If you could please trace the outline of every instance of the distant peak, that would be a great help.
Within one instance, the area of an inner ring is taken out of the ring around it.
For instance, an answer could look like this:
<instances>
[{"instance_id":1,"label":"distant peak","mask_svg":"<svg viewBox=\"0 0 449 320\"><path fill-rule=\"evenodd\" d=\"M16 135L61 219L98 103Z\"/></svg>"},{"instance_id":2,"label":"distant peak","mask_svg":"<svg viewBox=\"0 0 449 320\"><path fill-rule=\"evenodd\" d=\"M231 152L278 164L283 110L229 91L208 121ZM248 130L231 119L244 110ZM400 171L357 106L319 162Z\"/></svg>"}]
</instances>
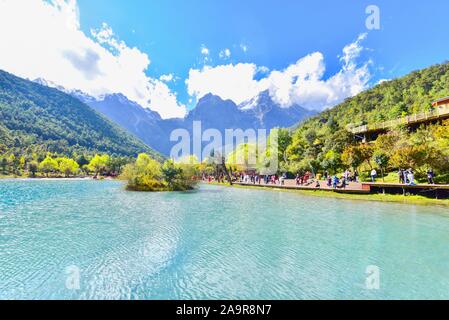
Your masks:
<instances>
[{"instance_id":1,"label":"distant peak","mask_svg":"<svg viewBox=\"0 0 449 320\"><path fill-rule=\"evenodd\" d=\"M217 101L223 100L222 98L218 96L211 93L209 93L205 95L201 98L200 98L198 102L200 103L201 102L215 100L219 100Z\"/></svg>"},{"instance_id":2,"label":"distant peak","mask_svg":"<svg viewBox=\"0 0 449 320\"><path fill-rule=\"evenodd\" d=\"M261 105L276 105L276 104L271 97L269 90L266 90L259 93L259 94L252 98L240 104L239 107L242 110L251 110Z\"/></svg>"},{"instance_id":3,"label":"distant peak","mask_svg":"<svg viewBox=\"0 0 449 320\"><path fill-rule=\"evenodd\" d=\"M258 106L259 100L259 96L256 96L251 99L246 101L239 105L239 108L242 110L251 110Z\"/></svg>"},{"instance_id":4,"label":"distant peak","mask_svg":"<svg viewBox=\"0 0 449 320\"><path fill-rule=\"evenodd\" d=\"M57 84L56 83L40 77L30 81L40 85L48 87L57 89L62 92L67 93L68 91L67 89Z\"/></svg>"},{"instance_id":5,"label":"distant peak","mask_svg":"<svg viewBox=\"0 0 449 320\"><path fill-rule=\"evenodd\" d=\"M133 102L126 97L126 96L121 93L112 93L110 94L105 94L100 97L100 100L103 101L111 100L118 101L122 103L129 103Z\"/></svg>"},{"instance_id":6,"label":"distant peak","mask_svg":"<svg viewBox=\"0 0 449 320\"><path fill-rule=\"evenodd\" d=\"M267 90L261 91L258 96L261 97L271 98L271 95L268 89Z\"/></svg>"}]
</instances>

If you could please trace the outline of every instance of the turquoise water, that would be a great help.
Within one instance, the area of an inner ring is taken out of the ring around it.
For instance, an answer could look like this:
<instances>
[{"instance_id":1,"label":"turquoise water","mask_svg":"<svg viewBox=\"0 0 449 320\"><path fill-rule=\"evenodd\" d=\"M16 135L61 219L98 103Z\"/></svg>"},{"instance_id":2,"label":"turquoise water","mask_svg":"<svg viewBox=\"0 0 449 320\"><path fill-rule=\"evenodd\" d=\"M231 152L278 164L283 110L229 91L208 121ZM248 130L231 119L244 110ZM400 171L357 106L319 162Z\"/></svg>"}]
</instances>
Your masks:
<instances>
[{"instance_id":1,"label":"turquoise water","mask_svg":"<svg viewBox=\"0 0 449 320\"><path fill-rule=\"evenodd\" d=\"M198 191L185 193L136 193L124 191L122 183L111 181L0 181L0 299L234 299L355 299L449 298L449 214L447 208L353 201L311 197L291 193L211 186L202 186ZM370 291L366 286L366 268L371 265L378 266L380 289Z\"/></svg>"}]
</instances>

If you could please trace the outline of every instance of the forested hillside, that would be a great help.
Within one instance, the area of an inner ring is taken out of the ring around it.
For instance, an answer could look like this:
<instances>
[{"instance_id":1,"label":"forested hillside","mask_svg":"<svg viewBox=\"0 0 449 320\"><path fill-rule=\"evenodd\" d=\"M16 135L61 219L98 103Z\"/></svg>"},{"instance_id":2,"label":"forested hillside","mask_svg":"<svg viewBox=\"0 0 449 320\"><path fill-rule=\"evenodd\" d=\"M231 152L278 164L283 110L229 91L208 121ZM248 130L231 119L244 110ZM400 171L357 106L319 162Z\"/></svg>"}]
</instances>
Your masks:
<instances>
[{"instance_id":1,"label":"forested hillside","mask_svg":"<svg viewBox=\"0 0 449 320\"><path fill-rule=\"evenodd\" d=\"M307 122L308 124L319 123L325 123L329 121L334 121L341 127L351 123L360 124L379 122L428 110L431 108L431 102L442 97L449 96L449 63L436 65L419 71L413 72L404 77L382 83L369 90L365 91L335 107L323 113Z\"/></svg>"},{"instance_id":2,"label":"forested hillside","mask_svg":"<svg viewBox=\"0 0 449 320\"><path fill-rule=\"evenodd\" d=\"M387 171L393 171L399 168L413 168L420 177L424 177L427 169L434 168L442 180L449 181L449 122L445 122L429 126L422 126L419 130L411 131L405 127L393 128L388 134L382 135L375 141L363 144L346 130L348 124L363 124L383 121L431 109L432 101L449 95L449 62L414 72L404 77L382 83L356 96L329 110L323 112L302 123L290 134L284 134L282 147L280 151L283 170L292 172L312 170L316 172L328 171L337 172L351 168L366 172L373 167Z\"/></svg>"},{"instance_id":3,"label":"forested hillside","mask_svg":"<svg viewBox=\"0 0 449 320\"><path fill-rule=\"evenodd\" d=\"M139 153L146 152L157 158L161 157L139 140L105 118L80 101L55 89L43 86L30 81L19 78L0 70L0 154L30 155L34 153L44 155L48 152L64 155L81 154L93 155L97 153L103 153L120 156L135 156Z\"/></svg>"}]
</instances>

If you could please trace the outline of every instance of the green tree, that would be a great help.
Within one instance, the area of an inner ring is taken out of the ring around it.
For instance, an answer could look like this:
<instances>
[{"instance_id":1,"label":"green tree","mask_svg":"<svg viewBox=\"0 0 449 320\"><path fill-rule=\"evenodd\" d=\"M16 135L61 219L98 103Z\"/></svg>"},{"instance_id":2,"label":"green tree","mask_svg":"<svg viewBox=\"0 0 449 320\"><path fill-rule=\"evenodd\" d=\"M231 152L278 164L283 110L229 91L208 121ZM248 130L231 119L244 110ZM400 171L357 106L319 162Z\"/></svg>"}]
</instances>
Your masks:
<instances>
[{"instance_id":1,"label":"green tree","mask_svg":"<svg viewBox=\"0 0 449 320\"><path fill-rule=\"evenodd\" d=\"M182 169L175 165L175 164L172 160L168 160L166 161L165 161L161 169L164 180L167 182L169 188L173 190L175 187L182 174Z\"/></svg>"},{"instance_id":2,"label":"green tree","mask_svg":"<svg viewBox=\"0 0 449 320\"><path fill-rule=\"evenodd\" d=\"M26 160L24 156L22 155L19 159L19 170L24 171L25 171L26 167Z\"/></svg>"},{"instance_id":3,"label":"green tree","mask_svg":"<svg viewBox=\"0 0 449 320\"><path fill-rule=\"evenodd\" d=\"M259 161L258 157L259 155L257 151L257 145L248 143L244 143L237 146L233 152L229 153L226 159L226 165L235 167L241 170L245 170L249 168L254 168L258 165ZM220 161L216 158L217 162Z\"/></svg>"},{"instance_id":4,"label":"green tree","mask_svg":"<svg viewBox=\"0 0 449 320\"><path fill-rule=\"evenodd\" d=\"M38 169L39 165L37 161L33 160L28 163L28 171L33 179L38 171Z\"/></svg>"},{"instance_id":5,"label":"green tree","mask_svg":"<svg viewBox=\"0 0 449 320\"><path fill-rule=\"evenodd\" d=\"M58 160L57 158L58 164L58 168L59 172L63 173L66 177L68 177L77 173L79 169L79 165L78 164L75 160L68 158L59 158Z\"/></svg>"},{"instance_id":6,"label":"green tree","mask_svg":"<svg viewBox=\"0 0 449 320\"><path fill-rule=\"evenodd\" d=\"M358 145L348 145L344 150L341 157L344 165L351 167L355 169L359 168L363 163L369 163L372 157L373 153L373 149L370 145L364 144Z\"/></svg>"},{"instance_id":7,"label":"green tree","mask_svg":"<svg viewBox=\"0 0 449 320\"><path fill-rule=\"evenodd\" d=\"M115 174L120 174L122 171L123 167L127 164L131 162L129 158L125 157L123 157L111 156L108 163L108 167L111 172Z\"/></svg>"},{"instance_id":8,"label":"green tree","mask_svg":"<svg viewBox=\"0 0 449 320\"><path fill-rule=\"evenodd\" d=\"M374 152L373 157L373 161L378 165L381 170L382 177L383 181L385 181L384 176L384 172L388 165L390 159L386 152L379 150L378 150Z\"/></svg>"},{"instance_id":9,"label":"green tree","mask_svg":"<svg viewBox=\"0 0 449 320\"><path fill-rule=\"evenodd\" d=\"M131 190L142 191L162 191L166 189L166 185L163 180L163 177L161 169L161 164L146 154L139 154L135 162L131 164L126 165L121 176L122 179L127 180L127 188Z\"/></svg>"},{"instance_id":10,"label":"green tree","mask_svg":"<svg viewBox=\"0 0 449 320\"><path fill-rule=\"evenodd\" d=\"M8 158L8 164L11 169L11 171L14 175L18 174L19 163L19 159L13 154L11 154Z\"/></svg>"},{"instance_id":11,"label":"green tree","mask_svg":"<svg viewBox=\"0 0 449 320\"><path fill-rule=\"evenodd\" d=\"M81 155L76 157L76 161L78 164L81 169L84 166L89 164L89 161L84 154Z\"/></svg>"},{"instance_id":12,"label":"green tree","mask_svg":"<svg viewBox=\"0 0 449 320\"><path fill-rule=\"evenodd\" d=\"M338 169L341 165L341 158L340 154L332 150L329 150L325 155L322 164L323 167L330 170L331 172L336 173Z\"/></svg>"},{"instance_id":13,"label":"green tree","mask_svg":"<svg viewBox=\"0 0 449 320\"><path fill-rule=\"evenodd\" d=\"M108 167L107 168L110 158L108 155L100 155L96 154L90 161L88 166L91 171L95 173L95 177L97 177L100 173L100 175L107 171Z\"/></svg>"},{"instance_id":14,"label":"green tree","mask_svg":"<svg viewBox=\"0 0 449 320\"><path fill-rule=\"evenodd\" d=\"M58 162L54 159L48 154L44 160L41 163L40 162L38 167L39 171L45 173L47 177L48 177L50 173L53 173L57 171L58 169Z\"/></svg>"},{"instance_id":15,"label":"green tree","mask_svg":"<svg viewBox=\"0 0 449 320\"><path fill-rule=\"evenodd\" d=\"M0 165L2 169L2 174L6 175L7 173L8 161L6 157L5 156L0 159Z\"/></svg>"},{"instance_id":16,"label":"green tree","mask_svg":"<svg viewBox=\"0 0 449 320\"><path fill-rule=\"evenodd\" d=\"M188 163L183 163L179 164L175 163L171 160L166 161L161 167L161 164L146 154L140 154L134 163L126 165L120 178L127 180L127 188L131 190L144 191L179 191L192 189L196 182L193 178L197 165Z\"/></svg>"},{"instance_id":17,"label":"green tree","mask_svg":"<svg viewBox=\"0 0 449 320\"><path fill-rule=\"evenodd\" d=\"M272 143L271 139L272 139L277 136L278 159L279 163L283 162L287 160L287 150L289 146L292 142L293 141L292 136L290 130L281 128L274 128L276 129L272 129L268 138L268 144Z\"/></svg>"}]
</instances>

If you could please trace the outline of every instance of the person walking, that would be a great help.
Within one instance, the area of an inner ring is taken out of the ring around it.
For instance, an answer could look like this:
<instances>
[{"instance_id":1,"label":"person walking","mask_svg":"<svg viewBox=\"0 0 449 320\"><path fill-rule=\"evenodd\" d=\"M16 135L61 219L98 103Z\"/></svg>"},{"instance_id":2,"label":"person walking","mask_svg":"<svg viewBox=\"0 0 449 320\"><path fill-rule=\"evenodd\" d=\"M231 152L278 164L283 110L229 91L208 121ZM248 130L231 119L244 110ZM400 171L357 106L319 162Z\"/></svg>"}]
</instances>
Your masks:
<instances>
[{"instance_id":1,"label":"person walking","mask_svg":"<svg viewBox=\"0 0 449 320\"><path fill-rule=\"evenodd\" d=\"M375 182L377 175L377 171L373 168L371 171L371 179L373 183Z\"/></svg>"},{"instance_id":2,"label":"person walking","mask_svg":"<svg viewBox=\"0 0 449 320\"><path fill-rule=\"evenodd\" d=\"M407 176L408 184L408 185L413 186L417 184L414 181L414 174L411 168L410 170L409 168Z\"/></svg>"},{"instance_id":3,"label":"person walking","mask_svg":"<svg viewBox=\"0 0 449 320\"><path fill-rule=\"evenodd\" d=\"M347 182L349 180L350 172L351 171L347 170L344 172L344 177Z\"/></svg>"},{"instance_id":4,"label":"person walking","mask_svg":"<svg viewBox=\"0 0 449 320\"><path fill-rule=\"evenodd\" d=\"M346 189L347 182L347 178L344 176L343 175L341 182L341 188Z\"/></svg>"},{"instance_id":5,"label":"person walking","mask_svg":"<svg viewBox=\"0 0 449 320\"><path fill-rule=\"evenodd\" d=\"M336 189L338 185L339 181L338 177L335 175L332 177L332 183L333 189Z\"/></svg>"},{"instance_id":6,"label":"person walking","mask_svg":"<svg viewBox=\"0 0 449 320\"><path fill-rule=\"evenodd\" d=\"M403 175L402 170L400 167L398 170L398 179L400 184L403 184Z\"/></svg>"},{"instance_id":7,"label":"person walking","mask_svg":"<svg viewBox=\"0 0 449 320\"><path fill-rule=\"evenodd\" d=\"M431 184L435 184L434 179L435 175L432 168L429 168L428 172L427 170L427 175L428 183Z\"/></svg>"},{"instance_id":8,"label":"person walking","mask_svg":"<svg viewBox=\"0 0 449 320\"><path fill-rule=\"evenodd\" d=\"M408 176L410 171L405 169L403 171L403 178L404 184L408 184Z\"/></svg>"},{"instance_id":9,"label":"person walking","mask_svg":"<svg viewBox=\"0 0 449 320\"><path fill-rule=\"evenodd\" d=\"M286 173L283 173L280 180L280 184L283 186L285 185L285 181L287 178L287 177Z\"/></svg>"}]
</instances>

